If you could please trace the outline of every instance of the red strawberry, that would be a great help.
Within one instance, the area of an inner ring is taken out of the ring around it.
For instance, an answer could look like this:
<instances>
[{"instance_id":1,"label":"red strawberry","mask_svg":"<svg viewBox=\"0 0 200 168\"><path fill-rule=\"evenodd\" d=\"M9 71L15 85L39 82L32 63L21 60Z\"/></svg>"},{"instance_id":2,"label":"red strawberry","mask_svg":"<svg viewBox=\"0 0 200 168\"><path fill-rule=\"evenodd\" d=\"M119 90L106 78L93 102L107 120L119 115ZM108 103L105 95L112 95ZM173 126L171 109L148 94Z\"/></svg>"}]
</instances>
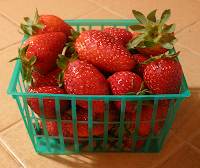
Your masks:
<instances>
[{"instance_id":1,"label":"red strawberry","mask_svg":"<svg viewBox=\"0 0 200 168\"><path fill-rule=\"evenodd\" d=\"M175 59L164 55L164 56L158 58L157 60L152 62L148 64L144 71L143 77L146 85L152 92L154 94L178 94L180 90L181 83L183 71L182 70L181 64ZM165 101L167 102L163 102L164 104L169 105L169 101ZM178 55L178 53L174 54L177 55Z\"/></svg>"},{"instance_id":2,"label":"red strawberry","mask_svg":"<svg viewBox=\"0 0 200 168\"><path fill-rule=\"evenodd\" d=\"M113 35L125 48L127 44L132 38L132 33L126 29L121 28L109 27L110 28L106 28L101 31L103 31L108 33L112 35Z\"/></svg>"},{"instance_id":3,"label":"red strawberry","mask_svg":"<svg viewBox=\"0 0 200 168\"><path fill-rule=\"evenodd\" d=\"M53 70L56 66L56 61L59 57L58 58L58 54L61 54L65 45L66 40L66 36L61 32L55 32L51 33L41 34L39 35L30 37L23 43L22 48L28 45L29 45L27 50L26 53L26 59L29 60L32 56L36 56L36 62L33 64L36 69L40 72L40 74L44 75L48 72Z\"/></svg>"},{"instance_id":4,"label":"red strawberry","mask_svg":"<svg viewBox=\"0 0 200 168\"><path fill-rule=\"evenodd\" d=\"M59 68L56 68L52 71L47 73L45 76L37 75L37 77L35 77L35 73L33 73L35 81L34 82L34 88L40 87L43 86L56 86L58 87L59 85L57 75L59 73L63 70Z\"/></svg>"},{"instance_id":5,"label":"red strawberry","mask_svg":"<svg viewBox=\"0 0 200 168\"><path fill-rule=\"evenodd\" d=\"M51 98L53 99L43 99L43 108L46 120L47 119L56 119L56 114L55 99ZM37 88L32 89L31 85L30 87L27 91L27 93L37 93L54 94L66 94L66 93L63 89L53 86L45 86ZM28 99L27 97L27 102L29 106L35 113L41 117L40 108L38 98L33 98L29 97ZM66 109L70 106L70 101L66 100L59 100L60 104L60 111L61 115L63 114Z\"/></svg>"},{"instance_id":6,"label":"red strawberry","mask_svg":"<svg viewBox=\"0 0 200 168\"><path fill-rule=\"evenodd\" d=\"M84 60L92 64L100 70L103 70L109 72L113 72L125 70L131 70L134 68L135 64L135 59L118 40L110 34L102 31L100 30L86 30L81 33L78 37L75 42L75 49L78 53L78 57L82 60Z\"/></svg>"},{"instance_id":7,"label":"red strawberry","mask_svg":"<svg viewBox=\"0 0 200 168\"><path fill-rule=\"evenodd\" d=\"M136 54L134 55L133 55L136 61L136 65L134 69L133 68L133 72L134 72L139 75L139 76L143 78L143 74L144 70L147 65L145 64L139 64L142 63L149 59L151 57L146 55L140 54Z\"/></svg>"},{"instance_id":8,"label":"red strawberry","mask_svg":"<svg viewBox=\"0 0 200 168\"><path fill-rule=\"evenodd\" d=\"M137 140L135 146L135 150L138 150L144 145L145 141L146 140ZM130 148L132 147L132 143L133 141L132 140L128 140L125 139L121 141ZM123 136L123 138L131 138L131 136L130 135L127 135Z\"/></svg>"},{"instance_id":9,"label":"red strawberry","mask_svg":"<svg viewBox=\"0 0 200 168\"><path fill-rule=\"evenodd\" d=\"M89 137L89 132L88 123L77 123L77 130L78 136L83 137ZM77 109L77 121L88 121L88 111L80 107L80 108ZM104 133L104 124L93 124L93 129L92 135L95 136L103 135ZM116 120L118 115L117 111L113 107L111 108L110 109L108 119L109 122ZM93 113L93 121L101 122L104 121L104 114L102 113ZM73 134L73 123L67 123L67 128L70 133ZM114 124L108 124L108 129L107 131L111 130L114 126Z\"/></svg>"},{"instance_id":10,"label":"red strawberry","mask_svg":"<svg viewBox=\"0 0 200 168\"><path fill-rule=\"evenodd\" d=\"M36 11L35 18L33 22L30 18L26 17L23 19L29 24L27 25L21 24L20 26L24 33L24 34L29 35L35 35L47 33L58 32L62 32L66 35L67 41L71 41L68 36L71 36L71 29L73 29L70 25L63 20L57 16L53 15L39 15L37 9Z\"/></svg>"},{"instance_id":11,"label":"red strawberry","mask_svg":"<svg viewBox=\"0 0 200 168\"><path fill-rule=\"evenodd\" d=\"M165 10L163 13L159 22L156 22L156 18L155 16L156 10L152 11L147 17L147 20L143 14L137 11L134 10L132 11L135 17L141 24L142 25L131 25L130 28L134 31L133 36L133 38L127 46L128 46L128 50L132 48L137 48L139 52L145 55L150 55L155 56L160 55L173 48L173 44L177 42L177 40L174 36L175 24L173 24L169 25L165 24L168 20L170 18L171 12L170 10Z\"/></svg>"},{"instance_id":12,"label":"red strawberry","mask_svg":"<svg viewBox=\"0 0 200 168\"><path fill-rule=\"evenodd\" d=\"M63 81L64 80L63 84L65 89L68 94L83 95L108 95L110 94L110 90L108 82L102 73L96 68L90 64L84 61L78 60L74 60L76 61L69 62L66 69L64 73ZM100 100L98 101L93 101L93 112L98 113L104 113L105 106L105 102ZM85 109L88 109L88 101L86 100L77 100L76 103L80 106Z\"/></svg>"},{"instance_id":13,"label":"red strawberry","mask_svg":"<svg viewBox=\"0 0 200 168\"><path fill-rule=\"evenodd\" d=\"M149 135L151 126L151 122L153 113L153 107L147 106L142 106L141 112L140 121L150 121L148 122L140 122L139 126L138 135L139 136L145 136ZM163 106L159 104L157 108L156 116L156 120L166 118L168 110L168 107L164 106ZM153 133L155 133L159 131L162 127L164 123L164 121L156 121L154 125L154 128ZM133 112L135 113L129 113L126 115L126 119L129 118L131 122L132 121L136 121L137 113L138 112ZM130 130L134 130L135 128L135 123L132 123L130 126Z\"/></svg>"},{"instance_id":14,"label":"red strawberry","mask_svg":"<svg viewBox=\"0 0 200 168\"><path fill-rule=\"evenodd\" d=\"M54 136L59 136L59 134L57 122L53 121L46 121L46 125L47 129L49 135ZM66 139L68 138L72 138L74 137L73 134L70 133L67 128L68 123L67 122L63 122L61 121L62 131L64 139L64 141L70 143L74 143L74 140L72 139ZM63 120L67 120L71 121L71 117L66 111L62 118L60 119ZM44 130L43 127L43 125L41 121L40 124L40 129L43 130ZM86 141L83 140L79 140L78 142L82 143Z\"/></svg>"},{"instance_id":15,"label":"red strawberry","mask_svg":"<svg viewBox=\"0 0 200 168\"><path fill-rule=\"evenodd\" d=\"M130 148L132 147L132 141L134 134L134 129L130 128L130 123L125 123L123 129L122 142ZM135 149L135 150L139 150L143 145L145 143L145 139L143 140L136 140ZM112 131L117 138L119 135L119 129L120 129L119 125L116 125L116 126L112 128ZM132 112L130 113L126 113L125 116L126 120L130 120L129 121L131 120L127 117L131 117L129 116L133 114Z\"/></svg>"},{"instance_id":16,"label":"red strawberry","mask_svg":"<svg viewBox=\"0 0 200 168\"><path fill-rule=\"evenodd\" d=\"M121 72L117 72L112 75L107 79L111 87L111 90L114 95L118 95L135 94L141 94L138 92L144 91L145 88L143 79L138 75L132 72L128 71L119 71ZM126 105L125 110L127 112L132 112L136 109L135 108L136 103L132 103L128 101L126 101ZM121 110L121 101L114 101L115 106L120 110Z\"/></svg>"}]
</instances>

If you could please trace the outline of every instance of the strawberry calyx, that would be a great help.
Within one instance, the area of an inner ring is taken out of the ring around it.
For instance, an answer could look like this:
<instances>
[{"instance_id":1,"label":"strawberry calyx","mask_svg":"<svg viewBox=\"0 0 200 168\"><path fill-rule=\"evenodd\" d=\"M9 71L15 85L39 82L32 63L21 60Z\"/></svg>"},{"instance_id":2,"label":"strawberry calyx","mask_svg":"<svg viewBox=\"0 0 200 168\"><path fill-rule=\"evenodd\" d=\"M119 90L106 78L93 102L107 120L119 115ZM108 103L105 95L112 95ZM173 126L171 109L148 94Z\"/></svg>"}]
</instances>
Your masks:
<instances>
[{"instance_id":1,"label":"strawberry calyx","mask_svg":"<svg viewBox=\"0 0 200 168\"><path fill-rule=\"evenodd\" d=\"M143 64L148 64L154 61L156 61L160 59L167 58L165 57L169 58L174 59L177 57L178 57L178 56L180 53L180 51L179 51L175 53L174 52L170 54L166 55L168 54L164 54L159 56L150 56L150 58L143 62L139 62L137 66L138 67Z\"/></svg>"},{"instance_id":2,"label":"strawberry calyx","mask_svg":"<svg viewBox=\"0 0 200 168\"><path fill-rule=\"evenodd\" d=\"M26 46L21 49L18 49L18 53L19 57L17 57L9 61L10 62L17 61L15 60L20 60L21 62L21 66L23 81L24 83L24 81L31 82L32 87L34 87L33 79L32 76L32 72L34 71L38 73L38 74L42 76L41 74L34 65L35 61L36 63L37 58L36 56L32 56L28 61L26 58L26 52L29 46L29 45Z\"/></svg>"},{"instance_id":3,"label":"strawberry calyx","mask_svg":"<svg viewBox=\"0 0 200 168\"><path fill-rule=\"evenodd\" d=\"M56 63L58 67L62 69L63 70L56 75L58 79L59 88L60 87L61 87L63 83L64 79L64 73L67 68L67 67L69 63L70 62L71 62L77 59L78 57L78 53L76 50L72 55L72 56L73 57L69 58L64 55L60 54L58 55L60 59L57 59Z\"/></svg>"},{"instance_id":4,"label":"strawberry calyx","mask_svg":"<svg viewBox=\"0 0 200 168\"><path fill-rule=\"evenodd\" d=\"M44 29L46 26L43 24L39 24L39 16L37 8L36 9L35 17L33 21L28 17L24 17L24 19L27 23L27 25L21 23L20 26L21 30L22 28L23 33L19 32L20 33L22 34L32 36L35 32L36 34L36 30L39 29Z\"/></svg>"},{"instance_id":5,"label":"strawberry calyx","mask_svg":"<svg viewBox=\"0 0 200 168\"><path fill-rule=\"evenodd\" d=\"M148 95L146 94L151 95L153 94L152 91L151 91L145 87L145 83L143 82L141 85L141 86L138 92L137 93L133 92L130 92L125 95ZM147 105L151 107L152 107L152 105L151 101L147 100L144 100L142 103L142 105ZM137 109L137 106L138 102L136 101L127 101L131 104L135 104L135 107L133 111L134 113Z\"/></svg>"},{"instance_id":6,"label":"strawberry calyx","mask_svg":"<svg viewBox=\"0 0 200 168\"><path fill-rule=\"evenodd\" d=\"M125 121L125 123L123 127L122 137L124 137L128 135L129 136L131 137L129 138L133 138L134 135L136 130L133 128L131 128L131 124L130 121L131 121L128 117ZM119 124L117 125L116 126L112 128L112 131L117 138L119 135L119 130L120 126ZM149 139L148 138L148 136L136 136L139 138L143 138L145 140Z\"/></svg>"},{"instance_id":7,"label":"strawberry calyx","mask_svg":"<svg viewBox=\"0 0 200 168\"><path fill-rule=\"evenodd\" d=\"M71 34L73 35L68 37L73 41L66 43L66 50L69 52L74 53L75 51L75 42L77 38L78 38L81 33L72 29L71 30ZM85 28L81 28L82 32L85 31L87 30Z\"/></svg>"},{"instance_id":8,"label":"strawberry calyx","mask_svg":"<svg viewBox=\"0 0 200 168\"><path fill-rule=\"evenodd\" d=\"M171 10L166 10L163 12L159 22L156 20L156 16L155 15L157 10L158 9L154 10L148 14L147 19L142 13L138 12L140 11L132 10L132 12L135 17L141 24L139 25L132 25L128 26L135 32L140 34L139 35L130 40L130 41L127 45L127 50L129 50L133 48L136 49L140 49L155 46L153 45L160 44L163 48L167 49L171 49L173 48L173 44L177 42L177 38L172 35L175 29L175 24L168 25L168 27L165 23L169 20L171 14Z\"/></svg>"}]
</instances>

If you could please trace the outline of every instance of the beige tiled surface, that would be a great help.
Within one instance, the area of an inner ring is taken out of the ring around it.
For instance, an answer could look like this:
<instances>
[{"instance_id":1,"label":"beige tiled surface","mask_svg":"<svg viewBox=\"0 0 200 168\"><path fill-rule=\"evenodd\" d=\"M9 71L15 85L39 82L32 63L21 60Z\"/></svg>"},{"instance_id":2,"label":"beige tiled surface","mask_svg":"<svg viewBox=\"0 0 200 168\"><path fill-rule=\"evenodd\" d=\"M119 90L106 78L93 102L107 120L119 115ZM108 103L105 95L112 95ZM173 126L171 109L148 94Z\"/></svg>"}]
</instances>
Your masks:
<instances>
[{"instance_id":1,"label":"beige tiled surface","mask_svg":"<svg viewBox=\"0 0 200 168\"><path fill-rule=\"evenodd\" d=\"M200 167L200 99L200 49L199 44L200 40L200 1L196 0L162 0L142 0L138 1L122 0L80 0L66 1L62 0L58 1L48 0L28 0L30 1L20 0L16 1L10 0L0 0L0 32L1 36L0 41L0 77L1 81L0 86L0 114L1 118L0 133L0 167L26 167L30 168L78 167L134 167L139 168L148 167L165 167L176 168L183 167L188 168L192 167L196 168ZM131 10L136 9L146 14L154 9L158 9L157 13L159 17L163 10L168 8L172 10L172 15L169 23L176 23L176 34L179 40L176 46L176 50L181 52L179 59L182 65L187 82L191 92L191 97L187 98L180 106L171 128L162 149L160 153L152 154L134 154L110 153L92 154L54 155L48 155L44 156L40 155L35 152L23 122L16 103L11 96L6 94L7 88L11 78L15 63L8 63L9 60L17 55L17 50L23 37L18 33L19 25L23 20L24 15L33 18L36 6L41 14L53 14L65 19L134 19Z\"/></svg>"}]
</instances>

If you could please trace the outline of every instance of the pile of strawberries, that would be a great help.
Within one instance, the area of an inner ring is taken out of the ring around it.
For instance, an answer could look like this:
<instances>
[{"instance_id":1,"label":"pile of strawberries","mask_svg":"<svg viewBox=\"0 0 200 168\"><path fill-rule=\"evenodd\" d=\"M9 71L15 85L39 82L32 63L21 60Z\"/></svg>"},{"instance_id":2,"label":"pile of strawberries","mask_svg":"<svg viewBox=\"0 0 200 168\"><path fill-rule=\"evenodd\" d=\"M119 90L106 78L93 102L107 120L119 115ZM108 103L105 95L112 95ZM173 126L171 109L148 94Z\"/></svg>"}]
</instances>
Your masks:
<instances>
[{"instance_id":1,"label":"pile of strawberries","mask_svg":"<svg viewBox=\"0 0 200 168\"><path fill-rule=\"evenodd\" d=\"M23 80L31 83L26 93L34 93L88 95L126 95L163 94L178 94L180 89L182 76L182 69L180 63L175 59L179 53L166 54L166 52L173 48L173 44L178 42L174 35L175 24L167 25L166 23L170 16L170 10L165 10L162 15L158 23L155 16L156 10L152 11L146 18L143 14L137 11L133 10L134 17L142 24L129 26L132 31L121 28L109 27L102 30L88 30L82 29L82 32L77 32L67 23L58 17L53 15L39 15L37 10L34 21L27 17L24 18L28 25L20 24L24 34L29 35L29 37L23 44L21 49L19 49L19 57L10 61L21 59L22 67L22 72ZM47 119L56 119L55 99L43 99L43 116L41 113L39 103L37 98L27 98L28 106L40 117L44 116ZM150 122L152 117L154 101L143 101L141 112L140 121L150 121L139 124L138 136L145 137L149 135L151 126ZM104 121L105 101L96 100L92 102L93 121ZM80 99L76 100L77 105L76 116L77 121L88 121L88 101ZM109 102L109 109L108 122L119 121L122 102L120 101ZM126 101L125 108L125 121L136 121L137 113L137 101ZM71 100L59 100L61 120L72 120ZM135 130L135 123L124 124L123 141L127 146L131 147L132 143L131 137L133 137ZM160 100L157 107L156 120L166 118L168 111L170 100ZM74 141L68 137L73 137L73 122L61 122L63 133L64 141L73 143ZM84 123L76 123L78 137L88 137L89 133L88 124ZM59 136L57 122L51 121L46 121L47 130L49 135L55 136ZM93 136L100 136L104 134L104 124L93 124ZM160 120L155 122L153 133L158 132L164 125L164 120ZM118 136L119 130L119 125L108 124L107 128ZM135 148L137 150L144 144L145 140L137 140ZM43 124L39 123L42 130L43 130Z\"/></svg>"}]
</instances>

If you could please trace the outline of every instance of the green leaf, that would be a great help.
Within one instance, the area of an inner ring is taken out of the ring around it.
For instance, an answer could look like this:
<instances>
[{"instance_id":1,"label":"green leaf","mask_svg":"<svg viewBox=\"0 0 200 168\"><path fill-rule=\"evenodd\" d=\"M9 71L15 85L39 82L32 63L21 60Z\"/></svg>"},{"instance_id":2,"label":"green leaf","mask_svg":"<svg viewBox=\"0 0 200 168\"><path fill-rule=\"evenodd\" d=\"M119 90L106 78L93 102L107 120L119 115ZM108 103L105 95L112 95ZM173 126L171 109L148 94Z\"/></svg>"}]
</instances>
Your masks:
<instances>
[{"instance_id":1,"label":"green leaf","mask_svg":"<svg viewBox=\"0 0 200 168\"><path fill-rule=\"evenodd\" d=\"M73 41L75 41L77 39L73 36L69 36L69 38Z\"/></svg>"},{"instance_id":2,"label":"green leaf","mask_svg":"<svg viewBox=\"0 0 200 168\"><path fill-rule=\"evenodd\" d=\"M17 57L15 58L10 60L9 62L11 62L21 59Z\"/></svg>"},{"instance_id":3,"label":"green leaf","mask_svg":"<svg viewBox=\"0 0 200 168\"><path fill-rule=\"evenodd\" d=\"M147 20L143 14L138 11L134 10L132 10L132 12L136 19L142 24L148 28L148 29L152 27L151 25Z\"/></svg>"},{"instance_id":4,"label":"green leaf","mask_svg":"<svg viewBox=\"0 0 200 168\"><path fill-rule=\"evenodd\" d=\"M87 30L83 27L82 29L81 27L82 32L86 31Z\"/></svg>"},{"instance_id":5,"label":"green leaf","mask_svg":"<svg viewBox=\"0 0 200 168\"><path fill-rule=\"evenodd\" d=\"M161 39L160 38L159 43L163 48L164 48L169 50L173 48L173 45L172 45L165 41Z\"/></svg>"},{"instance_id":6,"label":"green leaf","mask_svg":"<svg viewBox=\"0 0 200 168\"><path fill-rule=\"evenodd\" d=\"M149 30L145 27L140 25L133 25L129 26L131 30L132 30L138 33L147 33L148 31Z\"/></svg>"},{"instance_id":7,"label":"green leaf","mask_svg":"<svg viewBox=\"0 0 200 168\"><path fill-rule=\"evenodd\" d=\"M39 18L38 9L36 7L36 11L34 20L34 24L38 24L39 20Z\"/></svg>"},{"instance_id":8,"label":"green leaf","mask_svg":"<svg viewBox=\"0 0 200 168\"><path fill-rule=\"evenodd\" d=\"M61 72L57 74L58 82L60 88L63 84L64 78L64 71L61 71Z\"/></svg>"},{"instance_id":9,"label":"green leaf","mask_svg":"<svg viewBox=\"0 0 200 168\"><path fill-rule=\"evenodd\" d=\"M43 24L38 24L34 25L31 25L31 27L33 30L36 29L44 29L46 26Z\"/></svg>"},{"instance_id":10,"label":"green leaf","mask_svg":"<svg viewBox=\"0 0 200 168\"><path fill-rule=\"evenodd\" d=\"M79 32L72 29L71 30L72 35L75 37L76 40L79 36L81 34Z\"/></svg>"},{"instance_id":11,"label":"green leaf","mask_svg":"<svg viewBox=\"0 0 200 168\"><path fill-rule=\"evenodd\" d=\"M75 51L72 56L70 60L69 61L71 62L75 60L77 60L78 56L78 53L79 52Z\"/></svg>"},{"instance_id":12,"label":"green leaf","mask_svg":"<svg viewBox=\"0 0 200 168\"><path fill-rule=\"evenodd\" d=\"M125 95L135 95L135 92L129 92Z\"/></svg>"},{"instance_id":13,"label":"green leaf","mask_svg":"<svg viewBox=\"0 0 200 168\"><path fill-rule=\"evenodd\" d=\"M28 61L30 65L32 65L36 62L37 58L36 56L32 56L29 60L30 61Z\"/></svg>"},{"instance_id":14,"label":"green leaf","mask_svg":"<svg viewBox=\"0 0 200 168\"><path fill-rule=\"evenodd\" d=\"M30 26L22 24L20 24L20 27L24 33L24 34L28 35L32 35L32 30Z\"/></svg>"},{"instance_id":15,"label":"green leaf","mask_svg":"<svg viewBox=\"0 0 200 168\"><path fill-rule=\"evenodd\" d=\"M135 48L139 43L145 40L145 38L146 34L141 34L143 35L140 35L130 40L130 41L127 45L127 50L130 50L131 48Z\"/></svg>"},{"instance_id":16,"label":"green leaf","mask_svg":"<svg viewBox=\"0 0 200 168\"><path fill-rule=\"evenodd\" d=\"M165 10L162 14L159 24L160 27L163 27L165 23L169 20L171 13L171 11L169 10Z\"/></svg>"},{"instance_id":17,"label":"green leaf","mask_svg":"<svg viewBox=\"0 0 200 168\"><path fill-rule=\"evenodd\" d=\"M175 37L170 35L164 35L163 34L162 39L164 39L164 41L168 41L166 42L173 44L177 42L179 40Z\"/></svg>"},{"instance_id":18,"label":"green leaf","mask_svg":"<svg viewBox=\"0 0 200 168\"><path fill-rule=\"evenodd\" d=\"M151 47L155 45L156 43L149 41L144 41L144 45L147 47Z\"/></svg>"},{"instance_id":19,"label":"green leaf","mask_svg":"<svg viewBox=\"0 0 200 168\"><path fill-rule=\"evenodd\" d=\"M173 24L166 26L163 30L162 28L162 33L173 33L175 29L175 24Z\"/></svg>"},{"instance_id":20,"label":"green leaf","mask_svg":"<svg viewBox=\"0 0 200 168\"><path fill-rule=\"evenodd\" d=\"M33 65L31 69L36 72L41 76L44 76L37 70L36 66L35 68Z\"/></svg>"},{"instance_id":21,"label":"green leaf","mask_svg":"<svg viewBox=\"0 0 200 168\"><path fill-rule=\"evenodd\" d=\"M25 81L29 82L31 78L32 74L32 72L31 72L27 74L23 80L23 83Z\"/></svg>"},{"instance_id":22,"label":"green leaf","mask_svg":"<svg viewBox=\"0 0 200 168\"><path fill-rule=\"evenodd\" d=\"M28 23L26 24L31 25L32 24L32 20L28 17L24 17L24 20Z\"/></svg>"},{"instance_id":23,"label":"green leaf","mask_svg":"<svg viewBox=\"0 0 200 168\"><path fill-rule=\"evenodd\" d=\"M156 23L156 16L155 16L157 9L154 10L148 14L147 18L154 26Z\"/></svg>"},{"instance_id":24,"label":"green leaf","mask_svg":"<svg viewBox=\"0 0 200 168\"><path fill-rule=\"evenodd\" d=\"M67 65L67 62L66 64L67 61L63 61L62 59L57 59L56 64L57 62L57 66L63 70L65 70ZM69 59L68 59L68 63L69 63Z\"/></svg>"}]
</instances>

